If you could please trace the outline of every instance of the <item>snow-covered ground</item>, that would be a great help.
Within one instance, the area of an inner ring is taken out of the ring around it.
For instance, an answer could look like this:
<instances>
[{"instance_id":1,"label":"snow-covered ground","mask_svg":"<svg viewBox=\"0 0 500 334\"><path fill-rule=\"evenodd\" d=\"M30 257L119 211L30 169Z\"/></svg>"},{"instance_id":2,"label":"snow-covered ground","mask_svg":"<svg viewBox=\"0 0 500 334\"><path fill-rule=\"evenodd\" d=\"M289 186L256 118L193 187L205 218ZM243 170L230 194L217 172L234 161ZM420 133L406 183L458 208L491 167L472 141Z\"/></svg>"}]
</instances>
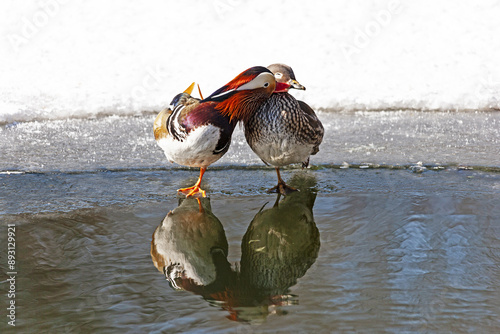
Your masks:
<instances>
[{"instance_id":1,"label":"snow-covered ground","mask_svg":"<svg viewBox=\"0 0 500 334\"><path fill-rule=\"evenodd\" d=\"M293 93L316 108L349 109L407 109L428 110L500 109L500 1L358 1L242 1L238 0L190 1L109 1L57 0L23 1L5 0L0 5L0 123L38 119L54 119L92 116L100 113L123 115L159 110L194 80L200 83L205 96L250 66L283 62L292 66L299 81L307 87L307 91Z\"/></svg>"}]
</instances>

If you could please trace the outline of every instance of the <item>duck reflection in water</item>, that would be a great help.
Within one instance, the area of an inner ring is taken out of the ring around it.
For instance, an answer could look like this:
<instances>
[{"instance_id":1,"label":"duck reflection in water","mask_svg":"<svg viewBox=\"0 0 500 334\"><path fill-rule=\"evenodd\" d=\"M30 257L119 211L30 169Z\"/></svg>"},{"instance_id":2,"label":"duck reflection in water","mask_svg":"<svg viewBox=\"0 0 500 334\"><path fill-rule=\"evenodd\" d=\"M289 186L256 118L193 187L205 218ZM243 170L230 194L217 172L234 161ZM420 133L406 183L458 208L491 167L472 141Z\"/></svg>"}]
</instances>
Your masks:
<instances>
[{"instance_id":1,"label":"duck reflection in water","mask_svg":"<svg viewBox=\"0 0 500 334\"><path fill-rule=\"evenodd\" d=\"M228 318L236 321L256 323L263 322L270 313L286 313L283 309L275 307L297 303L297 298L289 294L289 288L296 284L298 278L302 277L317 258L320 244L319 232L315 224L312 211L316 196L313 187L315 183L314 179L296 175L290 183L300 190L281 199L279 194L273 206L269 208L262 207L252 220L243 238L241 247L242 255L239 270L234 270L227 260L228 246L224 230L221 223L211 211L210 198L190 199L181 199L178 207L169 213L153 234L151 253L154 265L163 273L174 289L183 289L200 295L212 304L221 307L230 313Z\"/></svg>"},{"instance_id":2,"label":"duck reflection in water","mask_svg":"<svg viewBox=\"0 0 500 334\"><path fill-rule=\"evenodd\" d=\"M220 288L221 279L234 275L227 260L228 244L222 224L212 212L209 198L186 198L179 200L179 206L172 211L171 210L154 232L151 245L151 255L155 267L163 273L172 287L177 290L187 290L203 295Z\"/></svg>"}]
</instances>

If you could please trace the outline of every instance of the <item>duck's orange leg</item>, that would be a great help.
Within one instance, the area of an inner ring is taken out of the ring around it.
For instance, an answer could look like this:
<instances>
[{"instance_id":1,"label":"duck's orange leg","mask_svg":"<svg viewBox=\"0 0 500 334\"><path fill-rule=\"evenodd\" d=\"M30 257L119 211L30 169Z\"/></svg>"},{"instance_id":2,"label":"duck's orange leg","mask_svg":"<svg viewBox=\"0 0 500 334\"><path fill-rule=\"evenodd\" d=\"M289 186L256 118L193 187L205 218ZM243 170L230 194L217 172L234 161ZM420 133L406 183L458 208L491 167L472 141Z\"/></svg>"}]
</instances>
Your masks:
<instances>
[{"instance_id":1,"label":"duck's orange leg","mask_svg":"<svg viewBox=\"0 0 500 334\"><path fill-rule=\"evenodd\" d=\"M182 193L186 195L186 198L191 197L206 197L206 192L200 188L200 185L204 174L206 170L207 169L203 167L201 168L200 169L200 174L199 178L195 184L195 185L191 187L178 189L178 192Z\"/></svg>"},{"instance_id":2,"label":"duck's orange leg","mask_svg":"<svg viewBox=\"0 0 500 334\"><path fill-rule=\"evenodd\" d=\"M272 188L267 191L269 193L277 193L281 194L285 196L295 191L299 191L295 188L287 185L282 179L280 174L279 167L275 167L276 173L277 171L278 182L277 186L276 186Z\"/></svg>"}]
</instances>

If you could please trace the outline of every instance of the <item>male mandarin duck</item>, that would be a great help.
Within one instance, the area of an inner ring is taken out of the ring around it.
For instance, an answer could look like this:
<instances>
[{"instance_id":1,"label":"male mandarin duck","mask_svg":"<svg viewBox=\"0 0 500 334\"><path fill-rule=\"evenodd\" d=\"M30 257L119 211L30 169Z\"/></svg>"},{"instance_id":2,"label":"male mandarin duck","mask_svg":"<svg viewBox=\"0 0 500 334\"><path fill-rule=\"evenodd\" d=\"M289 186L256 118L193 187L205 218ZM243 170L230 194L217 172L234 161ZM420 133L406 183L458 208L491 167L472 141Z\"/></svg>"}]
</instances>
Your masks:
<instances>
[{"instance_id":1,"label":"male mandarin duck","mask_svg":"<svg viewBox=\"0 0 500 334\"><path fill-rule=\"evenodd\" d=\"M267 68L273 72L277 82L277 88L271 96L263 105L244 122L245 134L246 139L252 149L261 159L265 164L274 166L276 170L279 184L267 192L277 192L285 195L297 189L287 186L280 176L279 167L295 163L302 163L303 167L308 167L310 155L317 153L324 134L324 127L314 112L305 102L297 100L287 92L292 88L305 90L305 87L298 83L291 67L283 64L272 64Z\"/></svg>"},{"instance_id":2,"label":"male mandarin duck","mask_svg":"<svg viewBox=\"0 0 500 334\"><path fill-rule=\"evenodd\" d=\"M199 292L210 289L216 282L221 280L220 273L231 267L227 260L228 244L223 226L219 219L212 212L210 198L180 198L178 207L169 212L153 234L151 244L151 254L154 265L159 271L163 273L174 289L182 289L195 292Z\"/></svg>"},{"instance_id":3,"label":"male mandarin duck","mask_svg":"<svg viewBox=\"0 0 500 334\"><path fill-rule=\"evenodd\" d=\"M186 91L175 96L169 107L162 110L156 118L154 124L154 133L157 143L163 150L168 160L185 166L200 168L200 175L194 186L177 190L187 196L206 197L206 192L199 187L204 173L207 167L221 158L229 148L233 131L238 121L248 120L251 115L271 96L276 86L276 79L270 70L260 66L255 66L241 73L228 83L203 100L191 97L194 82Z\"/></svg>"}]
</instances>

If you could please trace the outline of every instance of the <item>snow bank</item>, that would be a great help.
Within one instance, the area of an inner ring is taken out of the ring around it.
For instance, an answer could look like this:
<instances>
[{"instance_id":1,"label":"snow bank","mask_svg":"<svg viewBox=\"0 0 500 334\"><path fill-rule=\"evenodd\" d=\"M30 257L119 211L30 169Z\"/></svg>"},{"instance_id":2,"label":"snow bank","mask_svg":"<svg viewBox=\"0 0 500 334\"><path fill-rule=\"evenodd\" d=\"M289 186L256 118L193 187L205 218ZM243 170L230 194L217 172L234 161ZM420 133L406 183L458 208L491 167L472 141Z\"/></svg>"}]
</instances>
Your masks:
<instances>
[{"instance_id":1,"label":"snow bank","mask_svg":"<svg viewBox=\"0 0 500 334\"><path fill-rule=\"evenodd\" d=\"M298 81L307 87L307 91L293 93L316 108L351 109L500 109L500 24L500 1L422 1L408 3L404 1L249 1L227 0L203 1L95 1L71 0L17 1L11 0L0 3L0 105L0 122L5 122L94 116L101 113L123 115L159 110L169 103L172 97L194 81L200 84L206 96L250 66L284 62L294 67Z\"/></svg>"}]
</instances>

